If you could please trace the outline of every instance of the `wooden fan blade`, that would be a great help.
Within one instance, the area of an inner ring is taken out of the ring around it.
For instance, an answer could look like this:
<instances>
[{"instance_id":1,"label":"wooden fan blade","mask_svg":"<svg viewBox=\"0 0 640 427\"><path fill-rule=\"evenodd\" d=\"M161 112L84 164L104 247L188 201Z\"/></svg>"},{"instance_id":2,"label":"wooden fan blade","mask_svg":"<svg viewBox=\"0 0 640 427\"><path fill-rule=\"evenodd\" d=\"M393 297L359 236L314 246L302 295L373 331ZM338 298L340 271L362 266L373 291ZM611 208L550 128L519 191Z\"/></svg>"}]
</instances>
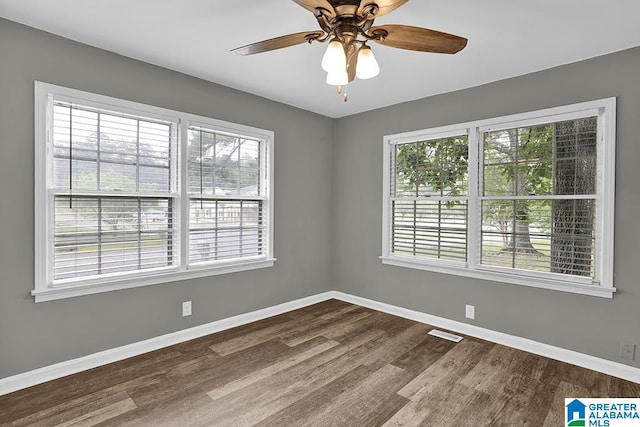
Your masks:
<instances>
[{"instance_id":1,"label":"wooden fan blade","mask_svg":"<svg viewBox=\"0 0 640 427\"><path fill-rule=\"evenodd\" d=\"M319 8L325 9L333 15L336 15L333 7L329 1L325 0L292 0L297 4L310 11L315 14L316 9Z\"/></svg>"},{"instance_id":2,"label":"wooden fan blade","mask_svg":"<svg viewBox=\"0 0 640 427\"><path fill-rule=\"evenodd\" d=\"M371 4L374 4L378 6L378 10L375 16L376 18L387 14L393 11L408 2L410 0L363 0L359 9L359 13L366 7Z\"/></svg>"},{"instance_id":3,"label":"wooden fan blade","mask_svg":"<svg viewBox=\"0 0 640 427\"><path fill-rule=\"evenodd\" d=\"M373 35L377 33L386 32L388 33L386 37L378 40L373 40L377 43L388 46L402 49L426 52L454 54L463 49L467 43L467 39L454 35L424 28L401 25L385 25L370 28L369 33Z\"/></svg>"},{"instance_id":4,"label":"wooden fan blade","mask_svg":"<svg viewBox=\"0 0 640 427\"><path fill-rule=\"evenodd\" d=\"M325 32L319 31L310 31L306 32L303 32L291 34L270 39L233 49L231 51L241 55L250 55L269 51L292 46L315 40L323 36Z\"/></svg>"}]
</instances>

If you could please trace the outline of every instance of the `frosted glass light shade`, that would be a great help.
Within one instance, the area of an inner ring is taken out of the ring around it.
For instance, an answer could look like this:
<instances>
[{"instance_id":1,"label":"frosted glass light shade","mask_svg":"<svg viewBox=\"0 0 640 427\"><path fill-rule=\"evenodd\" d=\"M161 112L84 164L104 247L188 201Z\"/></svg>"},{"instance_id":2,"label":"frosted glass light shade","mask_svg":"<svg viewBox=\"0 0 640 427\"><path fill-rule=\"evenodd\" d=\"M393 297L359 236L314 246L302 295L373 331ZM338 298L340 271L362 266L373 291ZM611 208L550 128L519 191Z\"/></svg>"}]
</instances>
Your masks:
<instances>
[{"instance_id":1,"label":"frosted glass light shade","mask_svg":"<svg viewBox=\"0 0 640 427\"><path fill-rule=\"evenodd\" d=\"M372 78L378 75L380 71L379 65L373 54L372 49L368 46L364 45L359 49L358 53L356 71L356 76L360 79L367 79Z\"/></svg>"},{"instance_id":2,"label":"frosted glass light shade","mask_svg":"<svg viewBox=\"0 0 640 427\"><path fill-rule=\"evenodd\" d=\"M348 84L348 75L345 67L342 70L330 71L327 74L326 84L337 86L342 86Z\"/></svg>"},{"instance_id":3,"label":"frosted glass light shade","mask_svg":"<svg viewBox=\"0 0 640 427\"><path fill-rule=\"evenodd\" d=\"M329 43L329 44L322 59L321 65L323 70L329 72L336 72L341 69L344 70L346 67L346 56L344 48L341 42L335 39Z\"/></svg>"}]
</instances>

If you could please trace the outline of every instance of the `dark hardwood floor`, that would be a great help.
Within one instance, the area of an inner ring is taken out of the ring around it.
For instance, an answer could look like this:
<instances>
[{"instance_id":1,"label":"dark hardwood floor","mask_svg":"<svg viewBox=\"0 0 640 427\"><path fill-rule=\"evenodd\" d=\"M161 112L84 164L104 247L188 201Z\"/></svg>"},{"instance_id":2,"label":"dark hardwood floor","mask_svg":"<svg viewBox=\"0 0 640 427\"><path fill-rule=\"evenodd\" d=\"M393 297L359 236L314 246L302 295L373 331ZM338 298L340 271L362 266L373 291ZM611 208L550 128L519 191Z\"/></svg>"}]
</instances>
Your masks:
<instances>
[{"instance_id":1,"label":"dark hardwood floor","mask_svg":"<svg viewBox=\"0 0 640 427\"><path fill-rule=\"evenodd\" d=\"M457 344L426 334L433 327L336 300L331 300L301 309L39 385L0 397L0 425L31 426L248 426L252 425L313 426L510 426L514 425L563 426L565 397L640 397L640 385L585 369L470 337Z\"/></svg>"}]
</instances>

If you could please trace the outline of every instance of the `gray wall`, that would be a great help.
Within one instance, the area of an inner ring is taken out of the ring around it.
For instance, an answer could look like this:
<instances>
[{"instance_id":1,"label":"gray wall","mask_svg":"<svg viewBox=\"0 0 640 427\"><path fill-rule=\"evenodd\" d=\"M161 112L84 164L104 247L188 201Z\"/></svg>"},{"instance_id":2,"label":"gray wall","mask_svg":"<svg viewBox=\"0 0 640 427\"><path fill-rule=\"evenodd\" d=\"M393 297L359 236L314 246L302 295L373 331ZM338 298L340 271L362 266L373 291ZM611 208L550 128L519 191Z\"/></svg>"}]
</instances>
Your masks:
<instances>
[{"instance_id":1,"label":"gray wall","mask_svg":"<svg viewBox=\"0 0 640 427\"><path fill-rule=\"evenodd\" d=\"M636 213L640 206L640 150L634 126L640 115L640 48L475 88L416 101L337 120L331 119L110 53L0 19L0 148L0 281L0 378L227 317L334 289L464 322L464 303L476 305L476 319L472 324L640 367L640 362L627 362L618 358L618 346L621 339L640 344L640 284L636 246L640 236ZM279 259L273 268L35 304L29 294L33 284L33 84L37 80L267 129L275 131L275 256ZM602 98L618 96L618 147L616 221L615 285L620 289L613 300L589 297L381 265L382 135ZM194 316L181 318L181 301L193 300Z\"/></svg>"},{"instance_id":2,"label":"gray wall","mask_svg":"<svg viewBox=\"0 0 640 427\"><path fill-rule=\"evenodd\" d=\"M331 175L333 124L331 119L80 44L4 20L0 20L0 224L0 378L115 347L330 290L330 242L332 190ZM273 268L258 270L35 304L29 293L33 286L34 243L33 238L33 80L45 82L267 129L275 131L275 256L279 259ZM193 300L194 316L181 318L181 301Z\"/></svg>"},{"instance_id":3,"label":"gray wall","mask_svg":"<svg viewBox=\"0 0 640 427\"><path fill-rule=\"evenodd\" d=\"M640 272L638 211L640 207L640 144L637 128L640 115L640 47L524 76L351 116L336 121L333 172L333 285L341 291L522 337L634 366L640 367L640 355L633 362L620 359L618 353L620 339L640 344ZM384 265L378 258L381 254L382 188L382 139L384 135L517 113L613 96L617 97L617 147L615 239L615 283L618 290L613 300L447 275ZM463 317L465 303L476 305L476 320L470 322Z\"/></svg>"}]
</instances>

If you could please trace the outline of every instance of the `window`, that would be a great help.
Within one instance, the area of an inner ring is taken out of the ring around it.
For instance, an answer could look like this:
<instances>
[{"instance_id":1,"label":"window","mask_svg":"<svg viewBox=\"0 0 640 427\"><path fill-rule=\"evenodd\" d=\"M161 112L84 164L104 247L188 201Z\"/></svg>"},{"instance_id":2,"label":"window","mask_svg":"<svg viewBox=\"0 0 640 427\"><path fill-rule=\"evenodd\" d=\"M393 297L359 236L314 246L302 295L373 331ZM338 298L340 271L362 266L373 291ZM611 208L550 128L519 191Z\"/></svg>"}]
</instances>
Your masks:
<instances>
[{"instance_id":1,"label":"window","mask_svg":"<svg viewBox=\"0 0 640 427\"><path fill-rule=\"evenodd\" d=\"M273 133L248 127L36 82L35 159L36 281L33 293L37 302L104 291L264 267L273 265L270 191Z\"/></svg>"},{"instance_id":2,"label":"window","mask_svg":"<svg viewBox=\"0 0 640 427\"><path fill-rule=\"evenodd\" d=\"M52 124L51 155L53 180L51 190L52 246L52 274L54 282L114 273L159 268L175 265L175 213L176 168L170 153L175 151L175 123L158 121L96 109L61 101L52 101Z\"/></svg>"},{"instance_id":3,"label":"window","mask_svg":"<svg viewBox=\"0 0 640 427\"><path fill-rule=\"evenodd\" d=\"M261 155L261 140L255 138L230 134L192 125L189 129L188 180L188 190L190 198L189 233L189 257L193 263L197 263L262 255L265 250L264 241L266 229L264 205L266 201L261 174L261 165L265 163Z\"/></svg>"},{"instance_id":4,"label":"window","mask_svg":"<svg viewBox=\"0 0 640 427\"><path fill-rule=\"evenodd\" d=\"M467 253L468 162L468 137L464 134L447 137L439 137L394 145L394 177L393 188L394 196L391 201L392 231L393 237L391 241L393 253L410 255L419 258L434 258L448 260L466 261Z\"/></svg>"},{"instance_id":5,"label":"window","mask_svg":"<svg viewBox=\"0 0 640 427\"><path fill-rule=\"evenodd\" d=\"M613 292L613 222L615 134L615 98L476 122L385 137L385 165L383 263L591 295L611 297Z\"/></svg>"}]
</instances>

